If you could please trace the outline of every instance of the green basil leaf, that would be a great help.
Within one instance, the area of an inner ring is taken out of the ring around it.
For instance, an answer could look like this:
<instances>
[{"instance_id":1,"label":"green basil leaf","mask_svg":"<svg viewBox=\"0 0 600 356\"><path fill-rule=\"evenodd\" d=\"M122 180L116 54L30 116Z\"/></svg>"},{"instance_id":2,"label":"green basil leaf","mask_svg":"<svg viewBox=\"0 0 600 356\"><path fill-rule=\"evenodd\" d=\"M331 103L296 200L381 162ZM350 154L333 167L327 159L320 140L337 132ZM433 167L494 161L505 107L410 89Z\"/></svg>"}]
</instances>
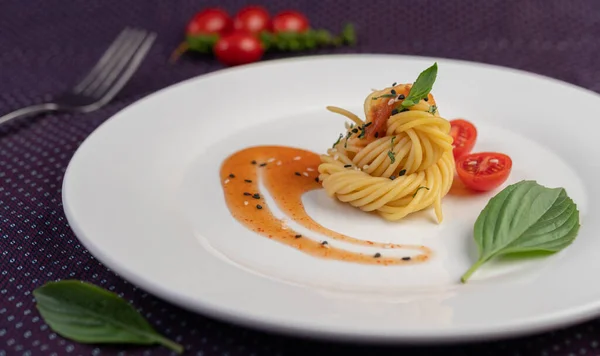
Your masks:
<instances>
[{"instance_id":1,"label":"green basil leaf","mask_svg":"<svg viewBox=\"0 0 600 356\"><path fill-rule=\"evenodd\" d=\"M355 30L353 24L349 23L344 26L341 36L343 43L350 45L354 45L356 42L356 37Z\"/></svg>"},{"instance_id":2,"label":"green basil leaf","mask_svg":"<svg viewBox=\"0 0 600 356\"><path fill-rule=\"evenodd\" d=\"M464 284L473 272L490 259L503 255L544 252L553 253L562 250L573 242L579 230L579 212L575 203L568 196L564 188L547 188L534 181L522 181L507 187L490 200L479 216L474 227L474 238L479 250L479 258L461 278Z\"/></svg>"},{"instance_id":3,"label":"green basil leaf","mask_svg":"<svg viewBox=\"0 0 600 356\"><path fill-rule=\"evenodd\" d=\"M432 65L432 66L421 72L417 79L413 84L408 95L404 101L403 99L401 106L405 108L415 105L421 100L427 97L431 90L436 79L438 67L437 66L437 62Z\"/></svg>"},{"instance_id":4,"label":"green basil leaf","mask_svg":"<svg viewBox=\"0 0 600 356\"><path fill-rule=\"evenodd\" d=\"M186 40L189 50L192 51L207 54L213 53L213 48L219 38L219 36L215 34L208 34L206 35L190 35L186 36Z\"/></svg>"},{"instance_id":5,"label":"green basil leaf","mask_svg":"<svg viewBox=\"0 0 600 356\"><path fill-rule=\"evenodd\" d=\"M318 45L326 45L330 44L332 40L332 36L330 32L326 30L308 30L310 31L314 31L314 37L317 44Z\"/></svg>"},{"instance_id":6,"label":"green basil leaf","mask_svg":"<svg viewBox=\"0 0 600 356\"><path fill-rule=\"evenodd\" d=\"M184 351L182 346L158 334L138 312L129 304L115 294L89 283L73 280L64 280L56 282L50 282L36 289L33 293L37 302L37 307L45 321L55 332L64 337L82 343L121 343L147 345L154 344L159 344L179 353Z\"/></svg>"},{"instance_id":7,"label":"green basil leaf","mask_svg":"<svg viewBox=\"0 0 600 356\"><path fill-rule=\"evenodd\" d=\"M259 34L259 38L265 50L266 51L270 50L274 45L276 41L276 36L273 34L267 31L263 31Z\"/></svg>"}]
</instances>

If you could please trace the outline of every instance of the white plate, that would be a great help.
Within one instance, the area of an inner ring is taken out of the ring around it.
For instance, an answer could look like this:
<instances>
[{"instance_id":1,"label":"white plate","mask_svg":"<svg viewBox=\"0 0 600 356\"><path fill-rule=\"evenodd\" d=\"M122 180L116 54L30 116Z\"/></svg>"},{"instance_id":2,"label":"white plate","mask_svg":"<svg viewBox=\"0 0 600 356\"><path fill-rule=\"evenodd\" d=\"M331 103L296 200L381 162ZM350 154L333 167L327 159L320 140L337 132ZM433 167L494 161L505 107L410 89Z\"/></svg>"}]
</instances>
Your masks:
<instances>
[{"instance_id":1,"label":"white plate","mask_svg":"<svg viewBox=\"0 0 600 356\"><path fill-rule=\"evenodd\" d=\"M393 82L410 82L436 59L381 55L344 55L272 61L225 70L185 81L150 96L116 114L86 140L74 156L65 175L63 199L69 223L83 244L107 266L142 288L182 307L240 324L279 332L326 338L395 342L430 342L468 340L524 334L578 322L597 315L600 308L600 257L598 202L600 198L600 147L598 140L600 101L596 94L552 79L505 68L438 58L439 74L433 90L442 115L447 118L463 117L475 123L480 131L476 151L501 151L513 156L513 171L508 183L531 178L547 186L563 186L581 209L582 228L575 243L557 255L536 260L488 263L465 285L459 284L459 277L477 257L471 233L475 219L493 193L471 197L449 196L443 200L444 222L437 226L427 214L398 223L387 223L373 215L365 214L327 198L321 189L303 197L309 214L324 225L353 236L391 241L428 244L436 253L429 263L412 266L376 267L317 259L248 231L230 216L224 202L218 172L222 160L232 152L251 145L282 144L323 152L343 129L344 119L325 110L326 105L342 106L362 115L362 102L371 89L388 86Z\"/></svg>"}]
</instances>

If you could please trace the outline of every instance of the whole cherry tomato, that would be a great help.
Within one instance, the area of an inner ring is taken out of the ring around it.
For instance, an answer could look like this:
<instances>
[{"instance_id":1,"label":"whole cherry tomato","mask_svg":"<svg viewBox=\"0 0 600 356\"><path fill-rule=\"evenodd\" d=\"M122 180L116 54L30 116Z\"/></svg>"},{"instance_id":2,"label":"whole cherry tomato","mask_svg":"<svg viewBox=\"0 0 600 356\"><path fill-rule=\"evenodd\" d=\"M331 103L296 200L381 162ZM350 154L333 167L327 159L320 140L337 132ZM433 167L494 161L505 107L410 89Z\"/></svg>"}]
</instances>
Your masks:
<instances>
[{"instance_id":1,"label":"whole cherry tomato","mask_svg":"<svg viewBox=\"0 0 600 356\"><path fill-rule=\"evenodd\" d=\"M199 35L214 34L223 35L229 32L232 27L232 21L227 12L219 8L209 8L196 13L187 25L186 32L189 35Z\"/></svg>"},{"instance_id":2,"label":"whole cherry tomato","mask_svg":"<svg viewBox=\"0 0 600 356\"><path fill-rule=\"evenodd\" d=\"M268 31L270 26L270 16L266 9L260 6L248 6L241 9L235 16L233 22L233 27L235 30L248 32L253 34L257 34L263 31Z\"/></svg>"},{"instance_id":3,"label":"whole cherry tomato","mask_svg":"<svg viewBox=\"0 0 600 356\"><path fill-rule=\"evenodd\" d=\"M232 66L254 62L260 60L264 51L260 42L256 37L249 33L245 32L235 32L220 38L215 45L213 50L216 57L224 64Z\"/></svg>"},{"instance_id":4,"label":"whole cherry tomato","mask_svg":"<svg viewBox=\"0 0 600 356\"><path fill-rule=\"evenodd\" d=\"M488 191L496 188L506 181L511 171L512 165L512 161L510 157L502 153L490 152L469 154L461 157L457 160L456 165L458 175L462 182L468 187L477 191Z\"/></svg>"},{"instance_id":5,"label":"whole cherry tomato","mask_svg":"<svg viewBox=\"0 0 600 356\"><path fill-rule=\"evenodd\" d=\"M277 33L280 32L306 32L309 28L309 22L307 18L301 13L296 11L291 10L287 10L279 13L273 17L272 22L273 31Z\"/></svg>"},{"instance_id":6,"label":"whole cherry tomato","mask_svg":"<svg viewBox=\"0 0 600 356\"><path fill-rule=\"evenodd\" d=\"M474 146L477 138L477 131L474 125L470 122L466 120L462 119L456 119L451 121L450 120L451 128L450 133L453 139L453 150L454 158L457 159L465 155L470 153Z\"/></svg>"}]
</instances>

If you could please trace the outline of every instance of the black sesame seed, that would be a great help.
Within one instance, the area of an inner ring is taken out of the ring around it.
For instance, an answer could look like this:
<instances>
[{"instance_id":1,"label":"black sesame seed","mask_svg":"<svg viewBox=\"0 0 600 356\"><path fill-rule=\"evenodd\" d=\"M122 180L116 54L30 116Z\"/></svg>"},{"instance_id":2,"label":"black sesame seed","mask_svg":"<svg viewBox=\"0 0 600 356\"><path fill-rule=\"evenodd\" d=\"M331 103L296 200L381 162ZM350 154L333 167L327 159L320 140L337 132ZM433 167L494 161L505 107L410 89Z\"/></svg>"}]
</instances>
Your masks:
<instances>
[{"instance_id":1,"label":"black sesame seed","mask_svg":"<svg viewBox=\"0 0 600 356\"><path fill-rule=\"evenodd\" d=\"M243 195L246 196L251 196L252 194L248 192L244 192Z\"/></svg>"},{"instance_id":2,"label":"black sesame seed","mask_svg":"<svg viewBox=\"0 0 600 356\"><path fill-rule=\"evenodd\" d=\"M257 164L256 160L252 160L251 163L252 164L254 165Z\"/></svg>"},{"instance_id":3,"label":"black sesame seed","mask_svg":"<svg viewBox=\"0 0 600 356\"><path fill-rule=\"evenodd\" d=\"M397 82L395 82L391 85L394 86L398 85L397 84Z\"/></svg>"},{"instance_id":4,"label":"black sesame seed","mask_svg":"<svg viewBox=\"0 0 600 356\"><path fill-rule=\"evenodd\" d=\"M351 164L347 164L343 166L345 167L343 168L349 168L353 166Z\"/></svg>"},{"instance_id":5,"label":"black sesame seed","mask_svg":"<svg viewBox=\"0 0 600 356\"><path fill-rule=\"evenodd\" d=\"M296 177L297 176L301 176L301 173L297 172L295 172Z\"/></svg>"},{"instance_id":6,"label":"black sesame seed","mask_svg":"<svg viewBox=\"0 0 600 356\"><path fill-rule=\"evenodd\" d=\"M258 166L263 167L267 165L267 163L262 163Z\"/></svg>"},{"instance_id":7,"label":"black sesame seed","mask_svg":"<svg viewBox=\"0 0 600 356\"><path fill-rule=\"evenodd\" d=\"M252 195L252 198L256 199L260 199L260 195L257 193L256 193Z\"/></svg>"},{"instance_id":8,"label":"black sesame seed","mask_svg":"<svg viewBox=\"0 0 600 356\"><path fill-rule=\"evenodd\" d=\"M357 128L353 128L355 129L352 129L353 134L354 133L358 133L359 130Z\"/></svg>"},{"instance_id":9,"label":"black sesame seed","mask_svg":"<svg viewBox=\"0 0 600 356\"><path fill-rule=\"evenodd\" d=\"M375 253L374 258L378 258L382 256L381 255L380 253Z\"/></svg>"},{"instance_id":10,"label":"black sesame seed","mask_svg":"<svg viewBox=\"0 0 600 356\"><path fill-rule=\"evenodd\" d=\"M394 180L396 177L393 175L389 177L390 180Z\"/></svg>"},{"instance_id":11,"label":"black sesame seed","mask_svg":"<svg viewBox=\"0 0 600 356\"><path fill-rule=\"evenodd\" d=\"M375 138L378 138L379 136L379 132L376 132L374 135Z\"/></svg>"},{"instance_id":12,"label":"black sesame seed","mask_svg":"<svg viewBox=\"0 0 600 356\"><path fill-rule=\"evenodd\" d=\"M320 244L323 245L328 245L328 242L326 241L324 241Z\"/></svg>"},{"instance_id":13,"label":"black sesame seed","mask_svg":"<svg viewBox=\"0 0 600 356\"><path fill-rule=\"evenodd\" d=\"M424 98L423 100L427 102L428 101L428 97Z\"/></svg>"},{"instance_id":14,"label":"black sesame seed","mask_svg":"<svg viewBox=\"0 0 600 356\"><path fill-rule=\"evenodd\" d=\"M398 175L400 178L400 176L404 176L406 173L406 169L404 169L400 171Z\"/></svg>"},{"instance_id":15,"label":"black sesame seed","mask_svg":"<svg viewBox=\"0 0 600 356\"><path fill-rule=\"evenodd\" d=\"M252 180L248 179L243 180L248 183L252 183Z\"/></svg>"},{"instance_id":16,"label":"black sesame seed","mask_svg":"<svg viewBox=\"0 0 600 356\"><path fill-rule=\"evenodd\" d=\"M230 175L229 173L229 178L235 178L235 175L231 173Z\"/></svg>"},{"instance_id":17,"label":"black sesame seed","mask_svg":"<svg viewBox=\"0 0 600 356\"><path fill-rule=\"evenodd\" d=\"M401 100L405 99L405 95L404 94L400 94L398 97L399 100Z\"/></svg>"},{"instance_id":18,"label":"black sesame seed","mask_svg":"<svg viewBox=\"0 0 600 356\"><path fill-rule=\"evenodd\" d=\"M411 257L403 257L402 260L407 261L411 260Z\"/></svg>"},{"instance_id":19,"label":"black sesame seed","mask_svg":"<svg viewBox=\"0 0 600 356\"><path fill-rule=\"evenodd\" d=\"M392 88L391 93L392 95L396 95L396 91L393 89Z\"/></svg>"},{"instance_id":20,"label":"black sesame seed","mask_svg":"<svg viewBox=\"0 0 600 356\"><path fill-rule=\"evenodd\" d=\"M303 236L301 234L297 234L296 236L295 234L295 238L300 238Z\"/></svg>"},{"instance_id":21,"label":"black sesame seed","mask_svg":"<svg viewBox=\"0 0 600 356\"><path fill-rule=\"evenodd\" d=\"M319 178L317 177L316 176L315 180L318 184L319 182Z\"/></svg>"},{"instance_id":22,"label":"black sesame seed","mask_svg":"<svg viewBox=\"0 0 600 356\"><path fill-rule=\"evenodd\" d=\"M399 113L399 110L396 108L394 108L391 113L391 115L395 115Z\"/></svg>"},{"instance_id":23,"label":"black sesame seed","mask_svg":"<svg viewBox=\"0 0 600 356\"><path fill-rule=\"evenodd\" d=\"M367 123L362 127L366 127L365 128L371 125L372 123L373 122L369 122Z\"/></svg>"},{"instance_id":24,"label":"black sesame seed","mask_svg":"<svg viewBox=\"0 0 600 356\"><path fill-rule=\"evenodd\" d=\"M256 207L259 211L260 210L263 208L260 204L257 204Z\"/></svg>"}]
</instances>

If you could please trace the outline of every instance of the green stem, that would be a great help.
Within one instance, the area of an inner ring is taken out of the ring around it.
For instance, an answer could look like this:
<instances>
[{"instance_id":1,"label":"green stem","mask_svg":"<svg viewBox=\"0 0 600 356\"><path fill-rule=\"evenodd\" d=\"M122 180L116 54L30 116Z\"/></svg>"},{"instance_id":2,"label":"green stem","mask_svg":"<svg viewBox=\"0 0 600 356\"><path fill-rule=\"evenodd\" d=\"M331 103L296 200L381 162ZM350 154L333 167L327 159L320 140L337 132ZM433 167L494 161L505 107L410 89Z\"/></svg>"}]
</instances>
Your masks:
<instances>
[{"instance_id":1,"label":"green stem","mask_svg":"<svg viewBox=\"0 0 600 356\"><path fill-rule=\"evenodd\" d=\"M483 259L480 259L467 270L461 278L461 282L463 283L467 283L466 282L475 271L482 265L487 261Z\"/></svg>"},{"instance_id":2,"label":"green stem","mask_svg":"<svg viewBox=\"0 0 600 356\"><path fill-rule=\"evenodd\" d=\"M171 54L169 60L171 64L175 63L183 54L189 50L189 46L186 42L182 42Z\"/></svg>"},{"instance_id":3,"label":"green stem","mask_svg":"<svg viewBox=\"0 0 600 356\"><path fill-rule=\"evenodd\" d=\"M184 352L184 347L181 345L169 339L164 337L161 335L156 335L155 338L157 343L158 343L180 354Z\"/></svg>"}]
</instances>

